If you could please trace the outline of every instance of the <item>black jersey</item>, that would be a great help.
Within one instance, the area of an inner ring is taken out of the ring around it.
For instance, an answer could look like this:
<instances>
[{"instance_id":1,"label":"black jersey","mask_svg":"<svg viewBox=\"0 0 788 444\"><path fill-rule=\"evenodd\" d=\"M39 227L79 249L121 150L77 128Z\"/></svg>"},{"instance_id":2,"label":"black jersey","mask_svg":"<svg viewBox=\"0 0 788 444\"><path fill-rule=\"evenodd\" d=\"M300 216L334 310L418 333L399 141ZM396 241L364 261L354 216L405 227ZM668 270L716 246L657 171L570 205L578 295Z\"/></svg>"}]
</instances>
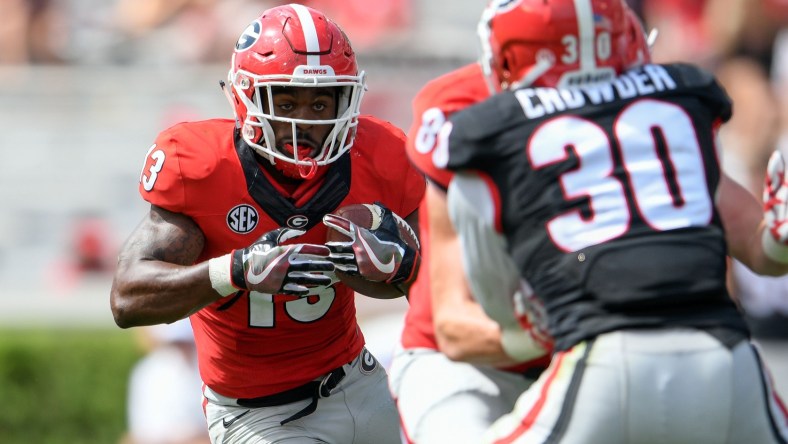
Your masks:
<instances>
[{"instance_id":1,"label":"black jersey","mask_svg":"<svg viewBox=\"0 0 788 444\"><path fill-rule=\"evenodd\" d=\"M688 64L648 65L626 72L611 82L565 89L528 88L502 93L454 115L450 120L448 170L474 169L490 176L500 197L502 229L510 252L522 274L544 304L557 351L566 349L579 341L610 330L683 326L746 335L746 326L726 291L726 248L723 229L713 201L721 174L715 143L716 129L731 116L731 101L711 75Z\"/></svg>"}]
</instances>

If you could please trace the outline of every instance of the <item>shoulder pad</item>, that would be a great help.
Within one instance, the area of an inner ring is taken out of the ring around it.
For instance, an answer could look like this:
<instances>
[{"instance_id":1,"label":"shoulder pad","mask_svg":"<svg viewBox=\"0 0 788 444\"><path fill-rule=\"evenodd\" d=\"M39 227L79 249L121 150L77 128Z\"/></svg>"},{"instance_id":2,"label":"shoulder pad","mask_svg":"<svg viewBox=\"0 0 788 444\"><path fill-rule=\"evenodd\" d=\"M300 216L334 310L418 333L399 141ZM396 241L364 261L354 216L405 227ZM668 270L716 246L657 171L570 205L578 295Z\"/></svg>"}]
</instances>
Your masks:
<instances>
[{"instance_id":1,"label":"shoulder pad","mask_svg":"<svg viewBox=\"0 0 788 444\"><path fill-rule=\"evenodd\" d=\"M436 165L434 161L440 131L449 116L456 112L486 99L490 94L479 64L472 63L442 75L430 81L417 93L412 102L413 120L408 135L407 154L412 163L434 183L443 188L447 186L453 174Z\"/></svg>"},{"instance_id":2,"label":"shoulder pad","mask_svg":"<svg viewBox=\"0 0 788 444\"><path fill-rule=\"evenodd\" d=\"M727 122L732 116L732 102L727 93L718 82L715 76L710 72L698 66L684 63L674 63L676 64L664 65L674 79L681 83L686 93L695 95L721 118L723 122Z\"/></svg>"},{"instance_id":3,"label":"shoulder pad","mask_svg":"<svg viewBox=\"0 0 788 444\"><path fill-rule=\"evenodd\" d=\"M453 115L449 119L453 124L452 137L470 140L482 140L494 136L511 127L521 124L525 119L522 108L512 92L507 91L498 94L478 104L472 106Z\"/></svg>"},{"instance_id":4,"label":"shoulder pad","mask_svg":"<svg viewBox=\"0 0 788 444\"><path fill-rule=\"evenodd\" d=\"M716 80L710 72L695 65L684 63L676 63L674 64L664 65L667 70L671 72L672 76L683 84L686 88L707 87L716 82Z\"/></svg>"}]
</instances>

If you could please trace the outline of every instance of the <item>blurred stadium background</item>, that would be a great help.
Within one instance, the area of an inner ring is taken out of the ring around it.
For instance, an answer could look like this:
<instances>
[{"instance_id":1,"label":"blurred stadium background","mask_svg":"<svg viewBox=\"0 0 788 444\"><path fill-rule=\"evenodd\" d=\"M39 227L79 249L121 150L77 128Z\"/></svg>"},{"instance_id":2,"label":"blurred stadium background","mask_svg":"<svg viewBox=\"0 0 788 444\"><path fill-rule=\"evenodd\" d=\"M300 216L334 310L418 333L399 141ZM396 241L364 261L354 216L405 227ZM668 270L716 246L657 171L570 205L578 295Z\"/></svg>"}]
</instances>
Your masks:
<instances>
[{"instance_id":1,"label":"blurred stadium background","mask_svg":"<svg viewBox=\"0 0 788 444\"><path fill-rule=\"evenodd\" d=\"M108 277L116 249L148 208L136 191L143 157L159 131L179 121L233 116L218 83L226 78L230 53L240 31L262 10L278 2L238 0L223 1L3 0L0 10L6 28L13 27L8 9L14 2L34 9L26 32L0 37L0 111L2 118L0 149L7 160L0 164L0 277L5 295L26 295L0 298L2 322L109 326L112 322L107 303ZM451 2L381 2L373 8L361 1L306 2L323 9L343 25L358 50L360 65L367 71L369 88L361 109L406 128L410 121L410 98L427 79L475 58L475 38L471 32L482 5L471 1L451 15L444 13Z\"/></svg>"},{"instance_id":2,"label":"blurred stadium background","mask_svg":"<svg viewBox=\"0 0 788 444\"><path fill-rule=\"evenodd\" d=\"M28 402L29 408L0 402L0 442L85 443L118 442L125 427L123 392L132 362L143 354L131 332L118 330L112 321L108 298L115 252L148 208L136 192L143 156L159 131L178 121L232 116L218 83L226 76L230 53L239 33L263 9L286 2L251 0L1 0L0 9L0 290L0 378L0 398ZM787 56L783 27L788 21L788 0L643 0L631 2L648 22L660 30L654 54L656 61L693 61L717 72L736 103L734 120L723 129L726 169L758 194L767 152L785 144ZM485 0L316 0L301 2L323 10L344 28L356 48L361 66L367 72L369 89L361 111L378 115L405 129L410 125L410 99L427 80L476 58L475 26ZM751 298L752 318L788 325L788 285L784 279L762 281L741 271L730 278L736 296ZM359 297L359 315L372 350L386 363L399 331L406 301L379 301ZM788 396L787 328L766 330L762 342L784 396ZM52 411L75 412L62 415L65 423L89 412L109 420L102 430L85 421L82 435L57 423L30 432L31 418L44 404ZM71 376L53 371L35 374L36 365L55 367L69 361L81 369ZM56 378L74 390L61 400L46 388ZM125 352L111 366L101 364L108 349ZM106 399L76 398L72 393L103 392ZM38 361L24 350L40 350L48 359ZM113 384L109 391L99 383Z\"/></svg>"}]
</instances>

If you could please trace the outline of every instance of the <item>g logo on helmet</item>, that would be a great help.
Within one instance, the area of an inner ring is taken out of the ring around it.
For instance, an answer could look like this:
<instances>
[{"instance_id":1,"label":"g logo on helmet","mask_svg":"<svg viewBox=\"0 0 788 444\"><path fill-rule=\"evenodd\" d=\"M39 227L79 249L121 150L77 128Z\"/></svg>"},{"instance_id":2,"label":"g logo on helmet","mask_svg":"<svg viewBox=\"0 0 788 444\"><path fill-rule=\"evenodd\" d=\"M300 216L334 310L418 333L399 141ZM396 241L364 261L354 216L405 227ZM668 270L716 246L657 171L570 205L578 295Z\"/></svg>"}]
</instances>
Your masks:
<instances>
[{"instance_id":1,"label":"g logo on helmet","mask_svg":"<svg viewBox=\"0 0 788 444\"><path fill-rule=\"evenodd\" d=\"M236 52L244 51L251 47L259 38L261 34L261 30L262 26L260 20L255 20L254 22L250 23L240 36L235 46Z\"/></svg>"}]
</instances>

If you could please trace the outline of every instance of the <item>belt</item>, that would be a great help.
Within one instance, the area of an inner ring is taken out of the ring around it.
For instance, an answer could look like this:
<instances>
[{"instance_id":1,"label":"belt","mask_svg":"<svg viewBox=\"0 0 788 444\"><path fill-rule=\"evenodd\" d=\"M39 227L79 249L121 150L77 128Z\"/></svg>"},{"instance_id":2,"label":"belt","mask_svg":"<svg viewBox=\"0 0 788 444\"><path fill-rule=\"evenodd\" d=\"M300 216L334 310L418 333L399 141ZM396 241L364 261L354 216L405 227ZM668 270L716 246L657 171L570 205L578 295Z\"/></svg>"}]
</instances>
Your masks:
<instances>
[{"instance_id":1,"label":"belt","mask_svg":"<svg viewBox=\"0 0 788 444\"><path fill-rule=\"evenodd\" d=\"M279 423L282 425L305 416L309 415L315 411L317 407L318 399L328 397L332 391L346 375L343 368L339 367L326 374L320 381L311 381L301 386L282 392L266 396L254 398L245 398L237 399L237 405L245 407L254 408L278 406L295 402L311 398L312 402L303 409Z\"/></svg>"}]
</instances>

